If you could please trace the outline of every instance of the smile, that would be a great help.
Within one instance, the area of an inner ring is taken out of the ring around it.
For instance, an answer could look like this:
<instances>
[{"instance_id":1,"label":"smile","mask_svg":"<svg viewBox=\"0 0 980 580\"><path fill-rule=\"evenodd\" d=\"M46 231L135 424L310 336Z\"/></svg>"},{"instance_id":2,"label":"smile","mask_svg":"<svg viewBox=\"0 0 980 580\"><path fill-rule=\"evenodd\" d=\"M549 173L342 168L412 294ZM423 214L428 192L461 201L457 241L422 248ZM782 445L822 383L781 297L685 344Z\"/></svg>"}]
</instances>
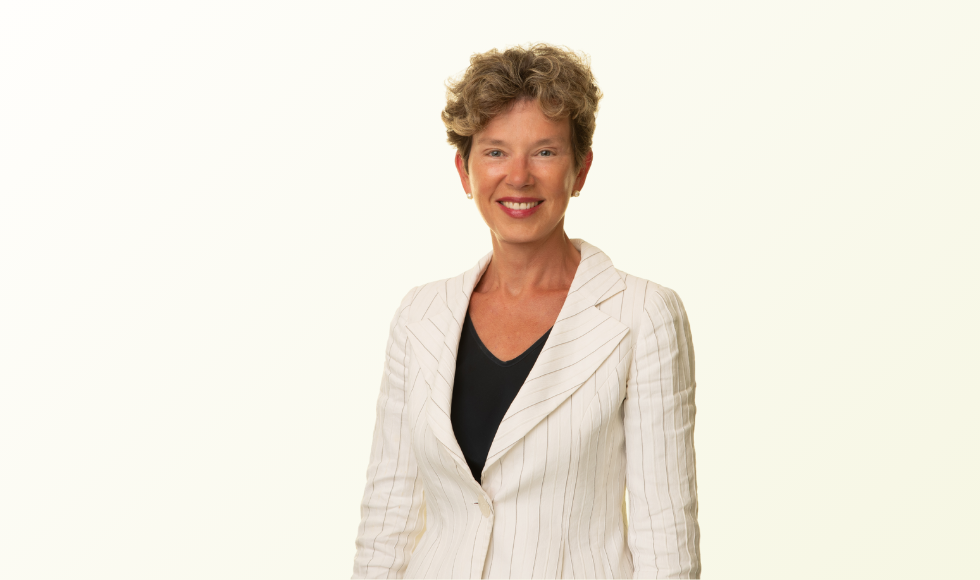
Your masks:
<instances>
[{"instance_id":1,"label":"smile","mask_svg":"<svg viewBox=\"0 0 980 580\"><path fill-rule=\"evenodd\" d=\"M510 209L519 210L524 210L532 208L542 203L542 201L538 201L527 203L518 203L507 201L502 201L498 203L500 203L504 206Z\"/></svg>"},{"instance_id":2,"label":"smile","mask_svg":"<svg viewBox=\"0 0 980 580\"><path fill-rule=\"evenodd\" d=\"M537 211L545 200L538 200L528 199L517 201L504 199L497 202L503 211L510 217L520 219L529 217Z\"/></svg>"}]
</instances>

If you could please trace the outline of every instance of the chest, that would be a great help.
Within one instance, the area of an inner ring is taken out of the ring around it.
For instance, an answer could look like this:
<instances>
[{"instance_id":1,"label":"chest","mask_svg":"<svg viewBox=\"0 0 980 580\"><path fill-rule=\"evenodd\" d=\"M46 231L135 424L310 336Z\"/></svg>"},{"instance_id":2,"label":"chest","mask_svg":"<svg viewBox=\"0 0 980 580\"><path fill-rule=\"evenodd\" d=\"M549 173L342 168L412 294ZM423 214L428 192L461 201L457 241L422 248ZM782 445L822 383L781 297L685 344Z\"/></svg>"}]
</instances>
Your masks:
<instances>
[{"instance_id":1,"label":"chest","mask_svg":"<svg viewBox=\"0 0 980 580\"><path fill-rule=\"evenodd\" d=\"M559 291L521 300L507 300L485 294L475 293L471 296L469 307L469 315L478 334L485 347L501 361L509 361L520 355L531 346L554 325L563 305L567 292Z\"/></svg>"}]
</instances>

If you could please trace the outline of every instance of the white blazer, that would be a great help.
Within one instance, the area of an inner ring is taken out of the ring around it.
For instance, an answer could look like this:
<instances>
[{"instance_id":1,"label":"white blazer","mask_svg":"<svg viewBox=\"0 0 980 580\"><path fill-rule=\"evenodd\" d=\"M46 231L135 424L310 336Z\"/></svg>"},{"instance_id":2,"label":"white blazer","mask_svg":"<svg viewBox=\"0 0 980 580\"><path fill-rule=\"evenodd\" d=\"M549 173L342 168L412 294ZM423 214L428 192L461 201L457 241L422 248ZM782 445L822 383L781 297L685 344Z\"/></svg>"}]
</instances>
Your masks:
<instances>
[{"instance_id":1,"label":"white blazer","mask_svg":"<svg viewBox=\"0 0 980 580\"><path fill-rule=\"evenodd\" d=\"M489 253L464 274L411 289L391 323L356 545L354 578L560 578L699 577L700 563L694 445L695 395L694 352L686 311L676 291L616 270L608 257L596 247L575 238L582 257L566 299L539 356L495 434L482 475L483 486L474 479L453 433L450 415L456 353L471 293L493 255Z\"/></svg>"}]
</instances>

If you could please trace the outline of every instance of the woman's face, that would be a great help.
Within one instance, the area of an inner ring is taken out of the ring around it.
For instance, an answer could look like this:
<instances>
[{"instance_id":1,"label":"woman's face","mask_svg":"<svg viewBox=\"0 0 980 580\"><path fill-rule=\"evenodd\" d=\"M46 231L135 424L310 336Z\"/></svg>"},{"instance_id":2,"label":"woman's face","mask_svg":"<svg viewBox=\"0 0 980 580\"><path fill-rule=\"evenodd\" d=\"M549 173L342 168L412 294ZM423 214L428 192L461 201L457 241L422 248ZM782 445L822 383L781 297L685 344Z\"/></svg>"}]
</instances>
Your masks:
<instances>
[{"instance_id":1,"label":"woman's face","mask_svg":"<svg viewBox=\"0 0 980 580\"><path fill-rule=\"evenodd\" d=\"M592 151L588 153L580 169L576 170L568 119L554 121L545 116L536 101L523 100L493 118L484 129L474 135L469 158L469 174L464 169L462 157L457 153L456 165L464 190L471 193L484 220L499 242L522 243L542 241L553 235L563 235L563 219L572 191L582 189L592 161Z\"/></svg>"}]
</instances>

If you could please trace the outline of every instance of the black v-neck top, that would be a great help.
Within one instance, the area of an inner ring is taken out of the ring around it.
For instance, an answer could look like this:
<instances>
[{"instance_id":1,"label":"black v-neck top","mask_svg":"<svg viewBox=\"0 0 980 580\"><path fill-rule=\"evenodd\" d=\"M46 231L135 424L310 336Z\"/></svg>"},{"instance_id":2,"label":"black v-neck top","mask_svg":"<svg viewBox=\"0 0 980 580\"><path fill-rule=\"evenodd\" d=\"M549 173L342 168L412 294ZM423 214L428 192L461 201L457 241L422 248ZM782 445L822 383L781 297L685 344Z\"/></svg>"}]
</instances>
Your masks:
<instances>
[{"instance_id":1,"label":"black v-neck top","mask_svg":"<svg viewBox=\"0 0 980 580\"><path fill-rule=\"evenodd\" d=\"M550 329L521 355L509 361L501 361L492 354L481 341L467 311L463 326L456 361L456 368L451 401L451 420L454 433L475 480L482 483L481 475L494 437L499 425L534 365L550 333Z\"/></svg>"}]
</instances>

